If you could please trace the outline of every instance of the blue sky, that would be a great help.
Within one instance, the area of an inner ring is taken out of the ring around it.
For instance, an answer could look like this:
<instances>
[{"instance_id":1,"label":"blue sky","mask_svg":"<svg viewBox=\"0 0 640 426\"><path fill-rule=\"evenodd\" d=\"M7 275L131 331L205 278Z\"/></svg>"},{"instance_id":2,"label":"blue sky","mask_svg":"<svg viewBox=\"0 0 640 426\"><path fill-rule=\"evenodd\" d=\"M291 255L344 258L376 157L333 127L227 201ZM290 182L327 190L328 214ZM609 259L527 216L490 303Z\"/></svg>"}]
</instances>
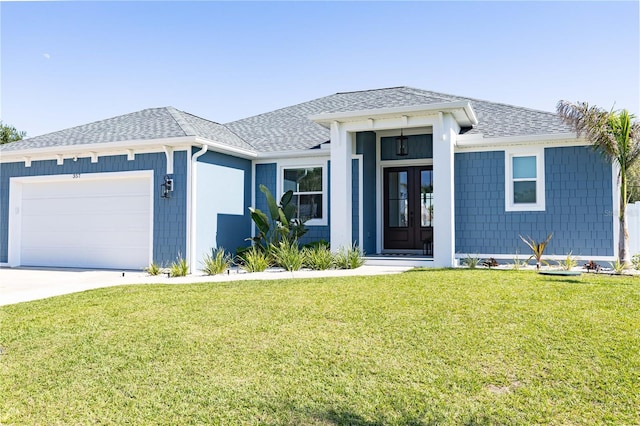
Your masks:
<instances>
[{"instance_id":1,"label":"blue sky","mask_svg":"<svg viewBox=\"0 0 640 426\"><path fill-rule=\"evenodd\" d=\"M551 111L559 99L586 101L608 109L614 106L640 114L640 49L639 10L638 1L616 2L478 2L127 2L0 2L1 36L0 112L2 120L33 136L151 107L170 106L223 123L339 92L398 86L407 86Z\"/></svg>"}]
</instances>

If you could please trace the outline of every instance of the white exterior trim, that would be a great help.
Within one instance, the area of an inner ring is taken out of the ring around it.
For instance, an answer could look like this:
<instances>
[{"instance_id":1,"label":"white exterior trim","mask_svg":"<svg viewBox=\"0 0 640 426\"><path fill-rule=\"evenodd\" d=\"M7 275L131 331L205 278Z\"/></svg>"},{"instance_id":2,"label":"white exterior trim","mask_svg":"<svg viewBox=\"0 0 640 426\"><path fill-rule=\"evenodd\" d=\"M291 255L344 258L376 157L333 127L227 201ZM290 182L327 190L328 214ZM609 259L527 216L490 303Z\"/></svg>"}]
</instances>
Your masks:
<instances>
[{"instance_id":1,"label":"white exterior trim","mask_svg":"<svg viewBox=\"0 0 640 426\"><path fill-rule=\"evenodd\" d=\"M205 154L208 150L208 145L203 145L199 151L194 153L187 161L187 186L186 209L187 235L185 259L189 265L189 272L193 274L197 266L197 260L195 257L197 238L197 220L196 216L197 208L197 199L195 196L197 184L197 169L196 164L199 157Z\"/></svg>"},{"instance_id":2,"label":"white exterior trim","mask_svg":"<svg viewBox=\"0 0 640 426\"><path fill-rule=\"evenodd\" d=\"M310 219L305 222L305 226L328 226L328 221L329 209L328 209L330 194L329 190L328 167L328 159L321 157L322 158L312 157L314 158L294 159L283 159L277 163L276 188L276 194L273 195L278 202L284 193L283 183L283 174L285 169L306 168L318 167L322 168L322 188L323 186L322 197L323 202L322 211L322 219Z\"/></svg>"},{"instance_id":3,"label":"white exterior trim","mask_svg":"<svg viewBox=\"0 0 640 426\"><path fill-rule=\"evenodd\" d=\"M545 183L546 179L545 172L545 148L541 146L539 147L522 147L506 149L504 152L505 158L505 211L509 212L546 211L546 200ZM512 159L515 157L522 157L525 156L536 156L536 203L522 204L515 204L513 197L513 164Z\"/></svg>"},{"instance_id":4,"label":"white exterior trim","mask_svg":"<svg viewBox=\"0 0 640 426\"><path fill-rule=\"evenodd\" d=\"M12 177L9 180L9 204L8 209L9 213L8 222L8 258L7 264L11 267L18 267L21 263L21 247L22 237L21 233L22 223L21 203L22 199L22 189L24 184L37 183L46 183L67 181L78 178L79 175L73 174L59 174L55 175L46 175L34 176ZM149 210L151 215L149 223L149 264L152 260L153 256L154 194L154 174L153 170L141 170L137 171L95 173L82 174L82 180L102 180L123 179L134 177L144 177L149 180L150 192L149 202L150 202Z\"/></svg>"},{"instance_id":5,"label":"white exterior trim","mask_svg":"<svg viewBox=\"0 0 640 426\"><path fill-rule=\"evenodd\" d=\"M410 119L415 116L421 116L428 115L440 112L446 112L452 114L461 126L465 126L476 125L478 121L470 102L466 101L459 101L427 104L404 107L396 107L373 109L351 111L345 112L317 114L309 116L309 119L323 125L330 125L333 121L346 122L365 122L369 129L366 128L362 130L373 130L376 126L378 120L392 118L400 116L402 121L398 127L415 127L410 125Z\"/></svg>"}]
</instances>

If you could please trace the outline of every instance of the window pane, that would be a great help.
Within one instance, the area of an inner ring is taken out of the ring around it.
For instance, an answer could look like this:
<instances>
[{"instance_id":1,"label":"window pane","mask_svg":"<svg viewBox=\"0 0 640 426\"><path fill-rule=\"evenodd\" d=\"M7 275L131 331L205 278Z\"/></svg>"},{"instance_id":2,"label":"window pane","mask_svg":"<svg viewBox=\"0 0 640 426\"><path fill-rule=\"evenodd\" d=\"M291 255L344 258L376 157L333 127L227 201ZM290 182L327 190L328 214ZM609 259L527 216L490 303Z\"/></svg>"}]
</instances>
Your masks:
<instances>
[{"instance_id":1,"label":"window pane","mask_svg":"<svg viewBox=\"0 0 640 426\"><path fill-rule=\"evenodd\" d=\"M527 179L536 178L536 156L528 156L526 157L513 157L513 179Z\"/></svg>"},{"instance_id":2,"label":"window pane","mask_svg":"<svg viewBox=\"0 0 640 426\"><path fill-rule=\"evenodd\" d=\"M389 214L388 222L390 227L406 227L408 223L408 172L404 171L399 172L390 172L388 175L388 192Z\"/></svg>"},{"instance_id":3,"label":"window pane","mask_svg":"<svg viewBox=\"0 0 640 426\"><path fill-rule=\"evenodd\" d=\"M297 210L297 217L302 221L306 221L310 219L322 219L322 194L315 194L311 195L298 195L294 196L292 202L296 204Z\"/></svg>"},{"instance_id":4,"label":"window pane","mask_svg":"<svg viewBox=\"0 0 640 426\"><path fill-rule=\"evenodd\" d=\"M284 181L283 188L285 192L289 190L296 192L301 192L322 191L322 170L321 166L316 168L286 169L284 171Z\"/></svg>"},{"instance_id":5,"label":"window pane","mask_svg":"<svg viewBox=\"0 0 640 426\"><path fill-rule=\"evenodd\" d=\"M514 204L523 203L536 203L536 181L519 181L514 183Z\"/></svg>"},{"instance_id":6,"label":"window pane","mask_svg":"<svg viewBox=\"0 0 640 426\"><path fill-rule=\"evenodd\" d=\"M432 226L433 216L433 193L432 170L423 170L421 173L421 192L420 196L421 214L421 227L427 227Z\"/></svg>"}]
</instances>

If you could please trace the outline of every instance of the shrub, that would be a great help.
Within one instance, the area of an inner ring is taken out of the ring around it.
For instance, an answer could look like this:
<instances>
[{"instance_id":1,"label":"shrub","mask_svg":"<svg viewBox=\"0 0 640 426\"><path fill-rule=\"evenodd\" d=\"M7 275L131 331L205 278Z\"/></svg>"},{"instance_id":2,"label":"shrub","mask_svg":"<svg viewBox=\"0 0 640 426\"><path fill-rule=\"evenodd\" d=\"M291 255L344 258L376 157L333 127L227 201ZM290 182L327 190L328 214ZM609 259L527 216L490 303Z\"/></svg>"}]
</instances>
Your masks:
<instances>
[{"instance_id":1,"label":"shrub","mask_svg":"<svg viewBox=\"0 0 640 426\"><path fill-rule=\"evenodd\" d=\"M335 266L340 269L356 269L364 264L363 251L355 244L348 247L343 247L335 254L334 258Z\"/></svg>"},{"instance_id":2,"label":"shrub","mask_svg":"<svg viewBox=\"0 0 640 426\"><path fill-rule=\"evenodd\" d=\"M330 269L333 265L334 261L334 257L329 249L328 245L323 244L319 244L312 247L305 247L303 250L304 265L309 268L315 270L323 270Z\"/></svg>"},{"instance_id":3,"label":"shrub","mask_svg":"<svg viewBox=\"0 0 640 426\"><path fill-rule=\"evenodd\" d=\"M148 273L148 274L152 276L156 276L163 272L162 270L163 268L158 264L154 262L152 262L148 267L144 268L144 271Z\"/></svg>"},{"instance_id":4,"label":"shrub","mask_svg":"<svg viewBox=\"0 0 640 426\"><path fill-rule=\"evenodd\" d=\"M241 263L240 267L248 272L261 272L265 270L270 266L269 259L269 255L263 250L253 245L249 250L245 250L239 257Z\"/></svg>"},{"instance_id":5,"label":"shrub","mask_svg":"<svg viewBox=\"0 0 640 426\"><path fill-rule=\"evenodd\" d=\"M475 269L477 266L480 260L478 256L472 256L468 254L466 258L466 259L463 260L464 265L471 269Z\"/></svg>"},{"instance_id":6,"label":"shrub","mask_svg":"<svg viewBox=\"0 0 640 426\"><path fill-rule=\"evenodd\" d=\"M170 277L177 277L186 276L188 273L188 265L186 260L180 255L178 255L177 259L170 265L169 269L169 273Z\"/></svg>"},{"instance_id":7,"label":"shrub","mask_svg":"<svg viewBox=\"0 0 640 426\"><path fill-rule=\"evenodd\" d=\"M632 256L631 261L634 268L634 269L639 270L640 270L640 254L636 254Z\"/></svg>"},{"instance_id":8,"label":"shrub","mask_svg":"<svg viewBox=\"0 0 640 426\"><path fill-rule=\"evenodd\" d=\"M615 262L610 262L610 264L615 274L619 275L622 274L625 268L625 266L624 262L621 262L620 259L616 259Z\"/></svg>"},{"instance_id":9,"label":"shrub","mask_svg":"<svg viewBox=\"0 0 640 426\"><path fill-rule=\"evenodd\" d=\"M561 269L569 271L578 265L577 259L573 256L572 257L572 252L569 252L566 257L563 261L559 261L557 262Z\"/></svg>"},{"instance_id":10,"label":"shrub","mask_svg":"<svg viewBox=\"0 0 640 426\"><path fill-rule=\"evenodd\" d=\"M298 246L297 241L289 241L284 239L276 244L272 244L270 250L271 255L277 265L289 271L295 271L301 269L303 264L303 255Z\"/></svg>"},{"instance_id":11,"label":"shrub","mask_svg":"<svg viewBox=\"0 0 640 426\"><path fill-rule=\"evenodd\" d=\"M207 253L201 262L202 266L201 271L208 275L213 275L220 274L224 272L231 266L232 262L231 255L226 252L223 247L220 247L212 251L212 253Z\"/></svg>"}]
</instances>

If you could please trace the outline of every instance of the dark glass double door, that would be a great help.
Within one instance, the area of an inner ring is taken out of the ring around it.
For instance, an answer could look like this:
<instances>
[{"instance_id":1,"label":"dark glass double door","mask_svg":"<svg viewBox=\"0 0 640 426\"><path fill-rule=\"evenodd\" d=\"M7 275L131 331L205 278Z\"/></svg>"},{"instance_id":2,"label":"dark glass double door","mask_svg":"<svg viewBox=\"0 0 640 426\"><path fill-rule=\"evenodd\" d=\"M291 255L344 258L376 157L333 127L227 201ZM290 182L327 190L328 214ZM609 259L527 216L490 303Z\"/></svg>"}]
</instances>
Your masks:
<instances>
[{"instance_id":1,"label":"dark glass double door","mask_svg":"<svg viewBox=\"0 0 640 426\"><path fill-rule=\"evenodd\" d=\"M410 167L384 168L384 249L389 250L407 250L412 252L419 250L425 255L433 255L433 177L432 166L414 166Z\"/></svg>"}]
</instances>

